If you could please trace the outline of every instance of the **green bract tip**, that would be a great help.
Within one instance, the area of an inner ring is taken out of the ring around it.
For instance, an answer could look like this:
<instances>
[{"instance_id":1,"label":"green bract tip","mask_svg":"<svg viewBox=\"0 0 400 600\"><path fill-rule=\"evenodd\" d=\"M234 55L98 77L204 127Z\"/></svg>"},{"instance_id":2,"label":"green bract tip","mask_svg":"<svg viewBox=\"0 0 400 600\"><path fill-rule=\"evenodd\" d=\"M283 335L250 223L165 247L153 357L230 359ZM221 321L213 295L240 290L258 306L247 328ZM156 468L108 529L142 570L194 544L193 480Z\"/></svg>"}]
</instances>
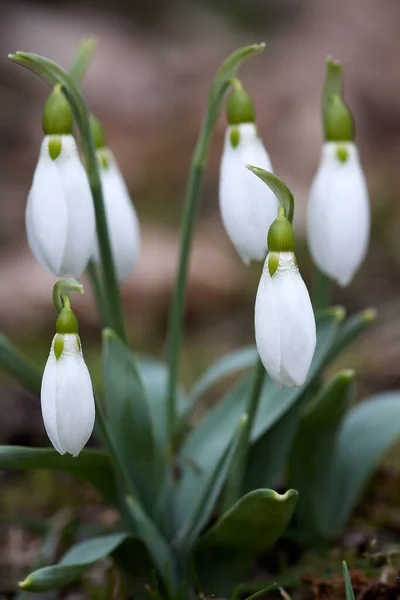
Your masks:
<instances>
[{"instance_id":1,"label":"green bract tip","mask_svg":"<svg viewBox=\"0 0 400 600\"><path fill-rule=\"evenodd\" d=\"M90 125L93 138L96 150L105 147L106 143L105 142L105 138L103 128L99 120L92 114L90 116Z\"/></svg>"},{"instance_id":2,"label":"green bract tip","mask_svg":"<svg viewBox=\"0 0 400 600\"><path fill-rule=\"evenodd\" d=\"M59 84L55 86L53 91L48 98L44 107L42 119L42 124L45 135L71 135L73 128L73 121L72 112L68 101L63 93Z\"/></svg>"},{"instance_id":3,"label":"green bract tip","mask_svg":"<svg viewBox=\"0 0 400 600\"><path fill-rule=\"evenodd\" d=\"M254 123L255 118L254 115L254 108L253 101L247 93L236 85L228 99L226 112L229 125L237 125L243 123Z\"/></svg>"},{"instance_id":4,"label":"green bract tip","mask_svg":"<svg viewBox=\"0 0 400 600\"><path fill-rule=\"evenodd\" d=\"M294 252L294 237L292 225L285 216L283 207L279 207L279 211L278 218L274 220L268 232L268 245L269 251L274 253L285 252Z\"/></svg>"}]
</instances>

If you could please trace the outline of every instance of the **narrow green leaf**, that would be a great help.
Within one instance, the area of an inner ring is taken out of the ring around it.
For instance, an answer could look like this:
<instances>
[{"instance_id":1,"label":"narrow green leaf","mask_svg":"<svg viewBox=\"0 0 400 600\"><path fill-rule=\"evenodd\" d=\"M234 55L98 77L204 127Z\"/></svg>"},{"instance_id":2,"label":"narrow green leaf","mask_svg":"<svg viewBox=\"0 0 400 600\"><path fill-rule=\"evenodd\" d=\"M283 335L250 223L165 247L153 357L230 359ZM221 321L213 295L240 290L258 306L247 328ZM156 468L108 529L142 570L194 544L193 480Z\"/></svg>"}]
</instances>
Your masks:
<instances>
[{"instance_id":1,"label":"narrow green leaf","mask_svg":"<svg viewBox=\"0 0 400 600\"><path fill-rule=\"evenodd\" d=\"M106 329L103 336L104 376L105 395L109 426L123 462L127 465L137 490L144 504L148 506L152 506L156 487L159 483L157 470L159 467L151 417L150 403L132 352L121 342L113 331Z\"/></svg>"},{"instance_id":2,"label":"narrow green leaf","mask_svg":"<svg viewBox=\"0 0 400 600\"><path fill-rule=\"evenodd\" d=\"M177 571L174 557L167 542L157 527L146 514L138 503L132 498L128 496L126 502L133 519L138 535L143 542L156 567L161 578L171 586L172 591L176 591L179 583L178 580Z\"/></svg>"},{"instance_id":3,"label":"narrow green leaf","mask_svg":"<svg viewBox=\"0 0 400 600\"><path fill-rule=\"evenodd\" d=\"M345 349L357 339L375 322L377 314L376 310L372 308L369 308L353 316L345 321L342 326L335 342L327 358L327 362L331 362Z\"/></svg>"},{"instance_id":4,"label":"narrow green leaf","mask_svg":"<svg viewBox=\"0 0 400 600\"><path fill-rule=\"evenodd\" d=\"M247 415L242 415L236 428L236 435L218 462L215 462L214 468L209 472L208 476L204 481L204 487L198 498L197 502L193 507L192 513L188 517L187 523L183 525L182 530L178 533L177 540L188 550L194 545L200 533L210 517L225 482L239 443L241 439L241 435L247 423Z\"/></svg>"},{"instance_id":5,"label":"narrow green leaf","mask_svg":"<svg viewBox=\"0 0 400 600\"><path fill-rule=\"evenodd\" d=\"M68 472L82 479L90 482L102 495L107 501L113 504L117 504L117 494L114 482L114 474L108 457L104 452L97 450L84 450L76 457L67 454L63 456L53 449L48 448L32 448L16 446L0 446L0 470L18 470L47 469Z\"/></svg>"},{"instance_id":6,"label":"narrow green leaf","mask_svg":"<svg viewBox=\"0 0 400 600\"><path fill-rule=\"evenodd\" d=\"M276 582L254 593L247 597L246 598L245 600L255 600L260 597L275 589L277 586Z\"/></svg>"},{"instance_id":7,"label":"narrow green leaf","mask_svg":"<svg viewBox=\"0 0 400 600\"><path fill-rule=\"evenodd\" d=\"M346 562L344 560L342 564L343 568L343 575L344 579L345 587L346 600L355 600L354 592L353 589L349 573Z\"/></svg>"},{"instance_id":8,"label":"narrow green leaf","mask_svg":"<svg viewBox=\"0 0 400 600\"><path fill-rule=\"evenodd\" d=\"M7 372L18 380L22 385L35 394L40 394L42 374L38 367L27 357L21 352L2 334L0 334L0 367L4 368Z\"/></svg>"},{"instance_id":9,"label":"narrow green leaf","mask_svg":"<svg viewBox=\"0 0 400 600\"><path fill-rule=\"evenodd\" d=\"M254 556L266 550L280 537L285 530L291 518L298 496L297 490L291 490L281 495L271 489L253 490L241 498L230 510L223 514L213 526L200 538L198 547L204 549L231 549Z\"/></svg>"},{"instance_id":10,"label":"narrow green leaf","mask_svg":"<svg viewBox=\"0 0 400 600\"><path fill-rule=\"evenodd\" d=\"M241 415L245 413L247 400L252 384L252 374L248 374L212 409L188 437L181 451L179 462L182 472L177 491L176 507L178 523L186 523L204 487L204 483L208 478L216 463L222 457L234 436L236 427ZM283 416L288 410L300 400L322 365L336 337L344 313L339 310L333 310L317 319L317 346L307 382L302 388L287 388L279 389L271 379L267 378L264 384L251 438L252 444L262 438ZM265 468L264 461L259 468Z\"/></svg>"},{"instance_id":11,"label":"narrow green leaf","mask_svg":"<svg viewBox=\"0 0 400 600\"><path fill-rule=\"evenodd\" d=\"M196 383L186 398L184 407L185 413L189 412L200 398L214 385L224 378L228 376L249 368L256 364L258 356L257 350L255 346L250 346L232 352L224 356L213 364L200 378Z\"/></svg>"},{"instance_id":12,"label":"narrow green leaf","mask_svg":"<svg viewBox=\"0 0 400 600\"><path fill-rule=\"evenodd\" d=\"M354 371L346 370L341 372L325 385L320 392L307 407L301 419L298 431L291 449L289 464L289 483L298 489L300 496L297 508L297 514L305 532L310 535L319 530L319 508L326 484L339 426L352 401L354 392ZM306 464L308 469L303 469Z\"/></svg>"},{"instance_id":13,"label":"narrow green leaf","mask_svg":"<svg viewBox=\"0 0 400 600\"><path fill-rule=\"evenodd\" d=\"M70 75L75 82L80 83L82 80L85 74L97 45L97 40L94 38L88 38L81 41L74 57L72 65L69 71Z\"/></svg>"},{"instance_id":14,"label":"narrow green leaf","mask_svg":"<svg viewBox=\"0 0 400 600\"><path fill-rule=\"evenodd\" d=\"M285 217L293 224L294 212L294 198L291 191L283 180L282 180L277 176L272 173L253 165L246 165L248 169L263 181L272 191L276 196L280 204L285 210Z\"/></svg>"},{"instance_id":15,"label":"narrow green leaf","mask_svg":"<svg viewBox=\"0 0 400 600\"><path fill-rule=\"evenodd\" d=\"M320 500L318 512L319 516L320 534L331 539L340 535L364 487L376 468L385 453L400 434L400 390L378 394L352 408L343 420L339 430L334 448L326 486Z\"/></svg>"},{"instance_id":16,"label":"narrow green leaf","mask_svg":"<svg viewBox=\"0 0 400 600\"><path fill-rule=\"evenodd\" d=\"M128 537L128 533L118 533L97 537L80 543L73 547L66 553L58 564L50 567L44 567L33 572L23 581L18 586L24 590L34 592L42 592L63 587L79 579L97 562L110 554Z\"/></svg>"}]
</instances>

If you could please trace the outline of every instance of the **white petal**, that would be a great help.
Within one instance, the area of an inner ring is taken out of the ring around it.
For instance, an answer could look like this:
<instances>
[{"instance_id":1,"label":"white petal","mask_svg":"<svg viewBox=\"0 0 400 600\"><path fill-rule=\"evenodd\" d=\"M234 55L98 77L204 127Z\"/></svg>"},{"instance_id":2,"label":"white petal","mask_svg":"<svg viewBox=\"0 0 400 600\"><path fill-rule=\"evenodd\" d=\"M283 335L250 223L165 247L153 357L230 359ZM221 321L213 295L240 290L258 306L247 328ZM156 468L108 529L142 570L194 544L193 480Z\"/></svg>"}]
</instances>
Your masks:
<instances>
[{"instance_id":1,"label":"white petal","mask_svg":"<svg viewBox=\"0 0 400 600\"><path fill-rule=\"evenodd\" d=\"M41 405L43 420L47 434L52 444L60 454L64 454L65 452L61 447L58 435L56 419L56 387L57 361L54 352L54 345L56 335L53 339L50 353L43 374L41 388Z\"/></svg>"},{"instance_id":2,"label":"white petal","mask_svg":"<svg viewBox=\"0 0 400 600\"><path fill-rule=\"evenodd\" d=\"M303 384L307 376L315 349L316 337L315 320L308 291L294 262L294 257L292 253L281 253L277 270L272 277L269 275L267 258L257 294L255 313L255 327L257 348L261 359L270 376L280 385L291 386L298 386Z\"/></svg>"},{"instance_id":3,"label":"white petal","mask_svg":"<svg viewBox=\"0 0 400 600\"><path fill-rule=\"evenodd\" d=\"M80 160L74 138L69 135L62 136L62 148L60 154L54 162L62 185L67 207L67 237L62 262L60 276L71 274L78 279L85 269L91 257L95 230L95 217L92 196L86 172Z\"/></svg>"},{"instance_id":4,"label":"white petal","mask_svg":"<svg viewBox=\"0 0 400 600\"><path fill-rule=\"evenodd\" d=\"M60 445L64 452L77 456L83 448L91 435L94 426L95 414L93 391L90 376L81 352L78 348L76 335L68 333L65 337L63 353L57 362L56 416L57 429Z\"/></svg>"},{"instance_id":5,"label":"white petal","mask_svg":"<svg viewBox=\"0 0 400 600\"><path fill-rule=\"evenodd\" d=\"M60 275L60 269L67 239L67 209L62 186L56 167L48 152L49 136L43 139L39 160L34 175L32 186L28 196L26 211L26 226L28 242L32 252L38 261L55 275Z\"/></svg>"},{"instance_id":6,"label":"white petal","mask_svg":"<svg viewBox=\"0 0 400 600\"><path fill-rule=\"evenodd\" d=\"M281 359L280 372L282 385L300 386L305 382L315 350L316 340L316 333L315 320L309 294L297 267L294 263L292 253L281 253L278 268L272 279L279 317L281 336Z\"/></svg>"},{"instance_id":7,"label":"white petal","mask_svg":"<svg viewBox=\"0 0 400 600\"><path fill-rule=\"evenodd\" d=\"M116 266L118 280L122 280L128 277L132 272L139 255L140 241L139 225L137 216L124 180L111 151L107 148L108 167L101 166L101 176L104 200L114 261ZM99 252L97 238L95 244L95 258L99 263Z\"/></svg>"},{"instance_id":8,"label":"white petal","mask_svg":"<svg viewBox=\"0 0 400 600\"><path fill-rule=\"evenodd\" d=\"M255 333L257 349L263 364L268 373L274 381L279 382L280 378L281 348L281 335L279 317L274 290L271 277L268 270L268 257L267 257L256 295L255 312Z\"/></svg>"},{"instance_id":9,"label":"white petal","mask_svg":"<svg viewBox=\"0 0 400 600\"><path fill-rule=\"evenodd\" d=\"M311 187L308 211L308 236L310 251L314 261L323 272L342 285L346 285L351 281L364 259L368 248L370 229L370 213L368 191L356 148L352 143L343 144L325 143L319 167ZM342 147L346 146L348 153L347 161L343 163L336 156L337 147Z\"/></svg>"},{"instance_id":10,"label":"white petal","mask_svg":"<svg viewBox=\"0 0 400 600\"><path fill-rule=\"evenodd\" d=\"M251 164L272 172L271 162L262 142L257 135L255 124L239 124L239 142L237 147L233 148L230 140L231 126L226 131L224 147L220 170L219 200L222 220L228 235L245 263L255 260L264 260L267 249L267 241L268 229L278 213L278 201L275 195L262 181L246 169L246 164Z\"/></svg>"}]
</instances>

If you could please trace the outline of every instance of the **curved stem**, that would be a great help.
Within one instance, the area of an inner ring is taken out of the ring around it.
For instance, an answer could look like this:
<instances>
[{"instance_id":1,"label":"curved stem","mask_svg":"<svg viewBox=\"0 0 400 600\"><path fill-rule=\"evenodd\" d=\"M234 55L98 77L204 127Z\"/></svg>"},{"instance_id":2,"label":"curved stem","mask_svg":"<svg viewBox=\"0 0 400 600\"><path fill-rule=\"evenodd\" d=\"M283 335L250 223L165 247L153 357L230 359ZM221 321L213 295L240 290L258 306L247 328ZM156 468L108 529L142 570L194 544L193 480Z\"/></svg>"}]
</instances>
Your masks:
<instances>
[{"instance_id":1,"label":"curved stem","mask_svg":"<svg viewBox=\"0 0 400 600\"><path fill-rule=\"evenodd\" d=\"M70 308L69 294L72 292L83 293L84 291L83 285L73 278L67 278L69 279L61 280L57 281L53 287L53 302L55 306L58 313L60 313L63 308L66 307Z\"/></svg>"},{"instance_id":2,"label":"curved stem","mask_svg":"<svg viewBox=\"0 0 400 600\"><path fill-rule=\"evenodd\" d=\"M220 67L216 74L209 92L205 116L194 152L185 197L181 227L179 267L171 306L167 340L167 358L169 365L169 377L167 391L167 437L170 448L174 432L176 415L176 392L178 381L179 362L184 315L184 305L188 267L193 232L199 201L204 170L207 162L208 149L212 135L223 101L225 93L235 77L237 71L242 62L252 55L258 53L264 49L264 43L241 48L229 56Z\"/></svg>"}]
</instances>

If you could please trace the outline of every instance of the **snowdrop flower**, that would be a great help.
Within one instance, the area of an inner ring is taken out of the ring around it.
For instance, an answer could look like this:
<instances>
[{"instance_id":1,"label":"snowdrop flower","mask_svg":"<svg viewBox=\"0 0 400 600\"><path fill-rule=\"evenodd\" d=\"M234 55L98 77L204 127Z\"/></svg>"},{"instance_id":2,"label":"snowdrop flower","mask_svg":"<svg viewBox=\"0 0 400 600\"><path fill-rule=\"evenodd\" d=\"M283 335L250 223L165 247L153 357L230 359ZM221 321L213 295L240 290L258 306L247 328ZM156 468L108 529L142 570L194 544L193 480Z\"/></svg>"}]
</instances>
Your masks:
<instances>
[{"instance_id":1,"label":"snowdrop flower","mask_svg":"<svg viewBox=\"0 0 400 600\"><path fill-rule=\"evenodd\" d=\"M26 227L28 242L32 252L38 261L53 274L60 277L70 273L79 278L91 257L95 228L94 210L90 187L84 168L80 160L75 140L72 135L72 118L69 106L60 89L56 87L46 103L43 115L43 126L45 134L41 147L40 155L29 194L26 209Z\"/></svg>"},{"instance_id":2,"label":"snowdrop flower","mask_svg":"<svg viewBox=\"0 0 400 600\"><path fill-rule=\"evenodd\" d=\"M344 286L350 283L363 261L368 249L370 230L370 212L368 192L357 149L353 142L339 142L331 141L324 144L321 160L310 190L308 210L308 239L310 252L315 263L321 271Z\"/></svg>"},{"instance_id":3,"label":"snowdrop flower","mask_svg":"<svg viewBox=\"0 0 400 600\"><path fill-rule=\"evenodd\" d=\"M254 260L264 260L267 250L267 238L266 233L277 215L278 209L278 201L273 192L245 168L247 164L253 164L271 172L272 168L270 158L258 134L254 120L254 110L252 100L242 89L236 89L229 98L227 112L229 126L226 132L220 170L219 201L221 216L226 231L245 265Z\"/></svg>"},{"instance_id":4,"label":"snowdrop flower","mask_svg":"<svg viewBox=\"0 0 400 600\"><path fill-rule=\"evenodd\" d=\"M41 406L44 423L47 434L54 448L61 454L69 453L75 456L79 454L87 442L93 430L95 419L95 412L94 399L91 379L83 357L76 318L70 307L65 307L58 317L56 329L57 333L53 339L49 356L43 374L41 389Z\"/></svg>"},{"instance_id":5,"label":"snowdrop flower","mask_svg":"<svg viewBox=\"0 0 400 600\"><path fill-rule=\"evenodd\" d=\"M130 276L138 259L140 246L139 222L126 185L111 149L105 146L104 138L100 123L92 117L92 130L97 150L104 201L112 251L118 280L123 280ZM94 243L94 257L96 262L100 263L100 254L96 237Z\"/></svg>"},{"instance_id":6,"label":"snowdrop flower","mask_svg":"<svg viewBox=\"0 0 400 600\"><path fill-rule=\"evenodd\" d=\"M262 362L270 377L280 386L302 386L306 380L316 345L316 329L314 315L308 291L299 272L294 252L294 238L291 224L284 215L283 208L279 208L279 216L271 226L268 235L268 243L270 251L266 259L256 297L255 312L255 330L257 349Z\"/></svg>"}]
</instances>

